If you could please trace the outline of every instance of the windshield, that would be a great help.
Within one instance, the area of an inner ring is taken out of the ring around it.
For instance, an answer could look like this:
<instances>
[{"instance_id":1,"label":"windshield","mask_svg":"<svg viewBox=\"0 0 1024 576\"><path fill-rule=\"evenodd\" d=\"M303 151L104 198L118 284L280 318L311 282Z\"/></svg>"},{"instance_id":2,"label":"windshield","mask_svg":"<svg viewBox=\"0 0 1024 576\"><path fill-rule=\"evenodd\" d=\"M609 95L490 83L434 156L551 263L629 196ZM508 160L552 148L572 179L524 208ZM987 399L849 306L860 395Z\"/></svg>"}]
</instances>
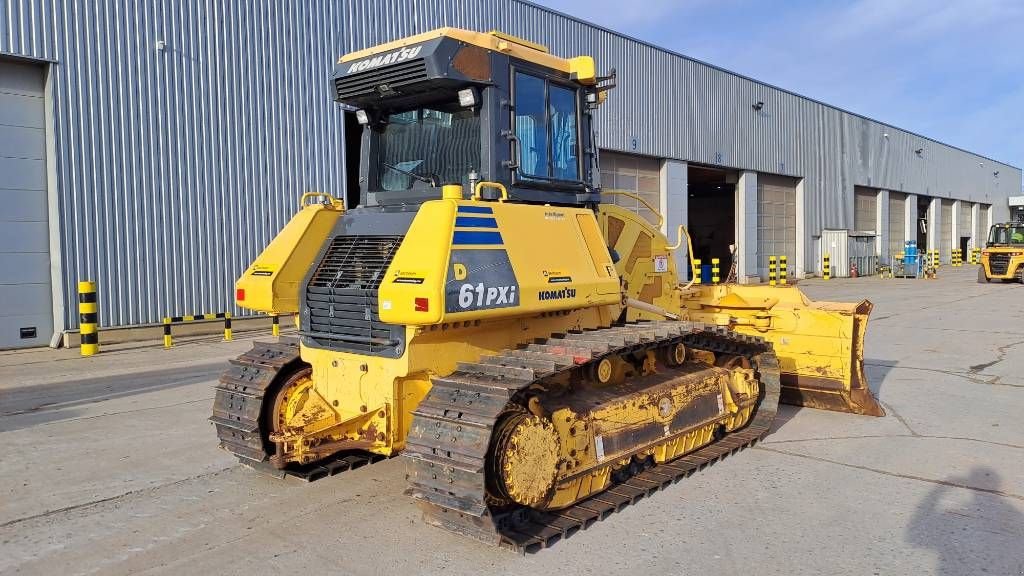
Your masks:
<instances>
[{"instance_id":1,"label":"windshield","mask_svg":"<svg viewBox=\"0 0 1024 576\"><path fill-rule=\"evenodd\" d=\"M371 164L376 189L382 191L397 191L459 183L468 186L469 171L479 171L481 151L479 114L474 110L451 105L417 109L388 116L386 125L377 132L377 162Z\"/></svg>"},{"instance_id":2,"label":"windshield","mask_svg":"<svg viewBox=\"0 0 1024 576\"><path fill-rule=\"evenodd\" d=\"M989 244L1024 244L1024 224L1017 225L993 227L990 232Z\"/></svg>"}]
</instances>

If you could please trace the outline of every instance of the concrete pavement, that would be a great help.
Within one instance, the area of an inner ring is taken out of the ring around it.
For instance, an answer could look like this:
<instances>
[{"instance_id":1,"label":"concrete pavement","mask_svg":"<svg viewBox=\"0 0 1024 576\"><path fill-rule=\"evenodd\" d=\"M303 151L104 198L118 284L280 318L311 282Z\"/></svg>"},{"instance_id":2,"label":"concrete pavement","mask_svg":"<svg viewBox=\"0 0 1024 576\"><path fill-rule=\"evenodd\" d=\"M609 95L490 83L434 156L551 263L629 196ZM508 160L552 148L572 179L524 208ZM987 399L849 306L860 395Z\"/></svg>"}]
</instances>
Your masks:
<instances>
[{"instance_id":1,"label":"concrete pavement","mask_svg":"<svg viewBox=\"0 0 1024 576\"><path fill-rule=\"evenodd\" d=\"M77 351L20 351L0 355L0 574L278 574L493 574L1024 574L1024 305L1024 285L976 285L973 267L945 268L937 281L860 279L803 282L802 286L813 298L835 300L870 299L876 303L866 348L868 374L889 414L879 419L783 406L773 433L758 447L742 452L536 555L520 557L426 527L404 490L403 463L395 459L310 484L260 477L218 449L208 417L213 384L225 361L248 347L244 337L227 344L211 338L180 342L172 351L141 345L122 345L89 360L76 357Z\"/></svg>"}]
</instances>

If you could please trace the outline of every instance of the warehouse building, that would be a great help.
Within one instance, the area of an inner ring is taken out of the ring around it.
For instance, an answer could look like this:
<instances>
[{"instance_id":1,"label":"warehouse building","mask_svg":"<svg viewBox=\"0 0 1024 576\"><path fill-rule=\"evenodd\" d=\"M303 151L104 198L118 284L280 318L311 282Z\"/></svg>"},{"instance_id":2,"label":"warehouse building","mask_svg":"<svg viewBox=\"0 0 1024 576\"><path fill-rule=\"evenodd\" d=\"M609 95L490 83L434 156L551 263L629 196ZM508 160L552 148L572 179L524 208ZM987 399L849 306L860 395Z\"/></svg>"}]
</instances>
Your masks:
<instances>
[{"instance_id":1,"label":"warehouse building","mask_svg":"<svg viewBox=\"0 0 1024 576\"><path fill-rule=\"evenodd\" d=\"M884 260L910 238L939 251L947 262L952 248L978 246L989 223L1009 218L1008 197L1021 191L1020 169L718 68L520 0L327 0L259 3L203 2L74 3L51 0L7 0L0 11L0 195L0 348L50 344L78 328L76 282L95 279L99 287L100 325L106 327L149 325L168 315L231 310L233 280L286 222L305 189L344 194L346 113L333 103L329 79L339 54L442 26L502 31L547 45L557 55L593 54L602 70L617 69L619 85L597 115L604 187L635 191L666 215L665 230L689 223L698 256L730 262L729 245L735 245L739 281L764 279L769 255L787 255L796 275L820 271L823 232L844 231L868 238L872 250Z\"/></svg>"}]
</instances>

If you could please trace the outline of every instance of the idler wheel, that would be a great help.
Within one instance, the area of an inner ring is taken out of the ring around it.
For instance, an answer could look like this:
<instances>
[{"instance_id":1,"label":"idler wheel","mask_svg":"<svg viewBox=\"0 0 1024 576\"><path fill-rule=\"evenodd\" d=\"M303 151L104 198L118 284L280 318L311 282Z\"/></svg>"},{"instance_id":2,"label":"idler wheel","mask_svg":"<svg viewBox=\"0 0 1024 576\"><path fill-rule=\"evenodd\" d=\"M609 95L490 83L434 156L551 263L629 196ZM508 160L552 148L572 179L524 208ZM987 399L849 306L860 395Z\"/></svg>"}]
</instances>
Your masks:
<instances>
[{"instance_id":1,"label":"idler wheel","mask_svg":"<svg viewBox=\"0 0 1024 576\"><path fill-rule=\"evenodd\" d=\"M553 488L559 467L560 439L552 423L547 419L528 413L516 412L504 421L494 447L496 483L498 489L507 499L526 506L535 507L545 501Z\"/></svg>"}]
</instances>

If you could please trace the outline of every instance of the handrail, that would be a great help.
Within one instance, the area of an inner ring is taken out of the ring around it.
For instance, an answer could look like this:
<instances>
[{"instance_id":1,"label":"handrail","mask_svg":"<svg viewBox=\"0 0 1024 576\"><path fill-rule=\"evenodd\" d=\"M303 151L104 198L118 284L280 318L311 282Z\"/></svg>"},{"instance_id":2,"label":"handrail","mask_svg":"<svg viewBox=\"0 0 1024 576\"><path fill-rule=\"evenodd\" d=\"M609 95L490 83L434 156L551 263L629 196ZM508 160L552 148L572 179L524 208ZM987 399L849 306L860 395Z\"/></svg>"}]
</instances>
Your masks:
<instances>
[{"instance_id":1,"label":"handrail","mask_svg":"<svg viewBox=\"0 0 1024 576\"><path fill-rule=\"evenodd\" d=\"M628 197L636 200L645 206L650 211L658 217L658 227L662 226L664 222L664 218L662 214L643 198L634 193L621 190L602 190L601 194L610 196L619 195Z\"/></svg>"},{"instance_id":2,"label":"handrail","mask_svg":"<svg viewBox=\"0 0 1024 576\"><path fill-rule=\"evenodd\" d=\"M308 191L303 193L300 199L300 209L306 207L306 198L318 198L316 197L327 199L332 206L336 208L343 208L343 202L330 194L325 192L312 191Z\"/></svg>"},{"instance_id":3,"label":"handrail","mask_svg":"<svg viewBox=\"0 0 1024 576\"><path fill-rule=\"evenodd\" d=\"M499 190L501 194L499 201L502 202L507 201L509 197L506 187L502 184L498 182L486 181L479 181L476 185L473 191L472 200L480 200L482 197L482 190L485 188L490 188Z\"/></svg>"}]
</instances>

